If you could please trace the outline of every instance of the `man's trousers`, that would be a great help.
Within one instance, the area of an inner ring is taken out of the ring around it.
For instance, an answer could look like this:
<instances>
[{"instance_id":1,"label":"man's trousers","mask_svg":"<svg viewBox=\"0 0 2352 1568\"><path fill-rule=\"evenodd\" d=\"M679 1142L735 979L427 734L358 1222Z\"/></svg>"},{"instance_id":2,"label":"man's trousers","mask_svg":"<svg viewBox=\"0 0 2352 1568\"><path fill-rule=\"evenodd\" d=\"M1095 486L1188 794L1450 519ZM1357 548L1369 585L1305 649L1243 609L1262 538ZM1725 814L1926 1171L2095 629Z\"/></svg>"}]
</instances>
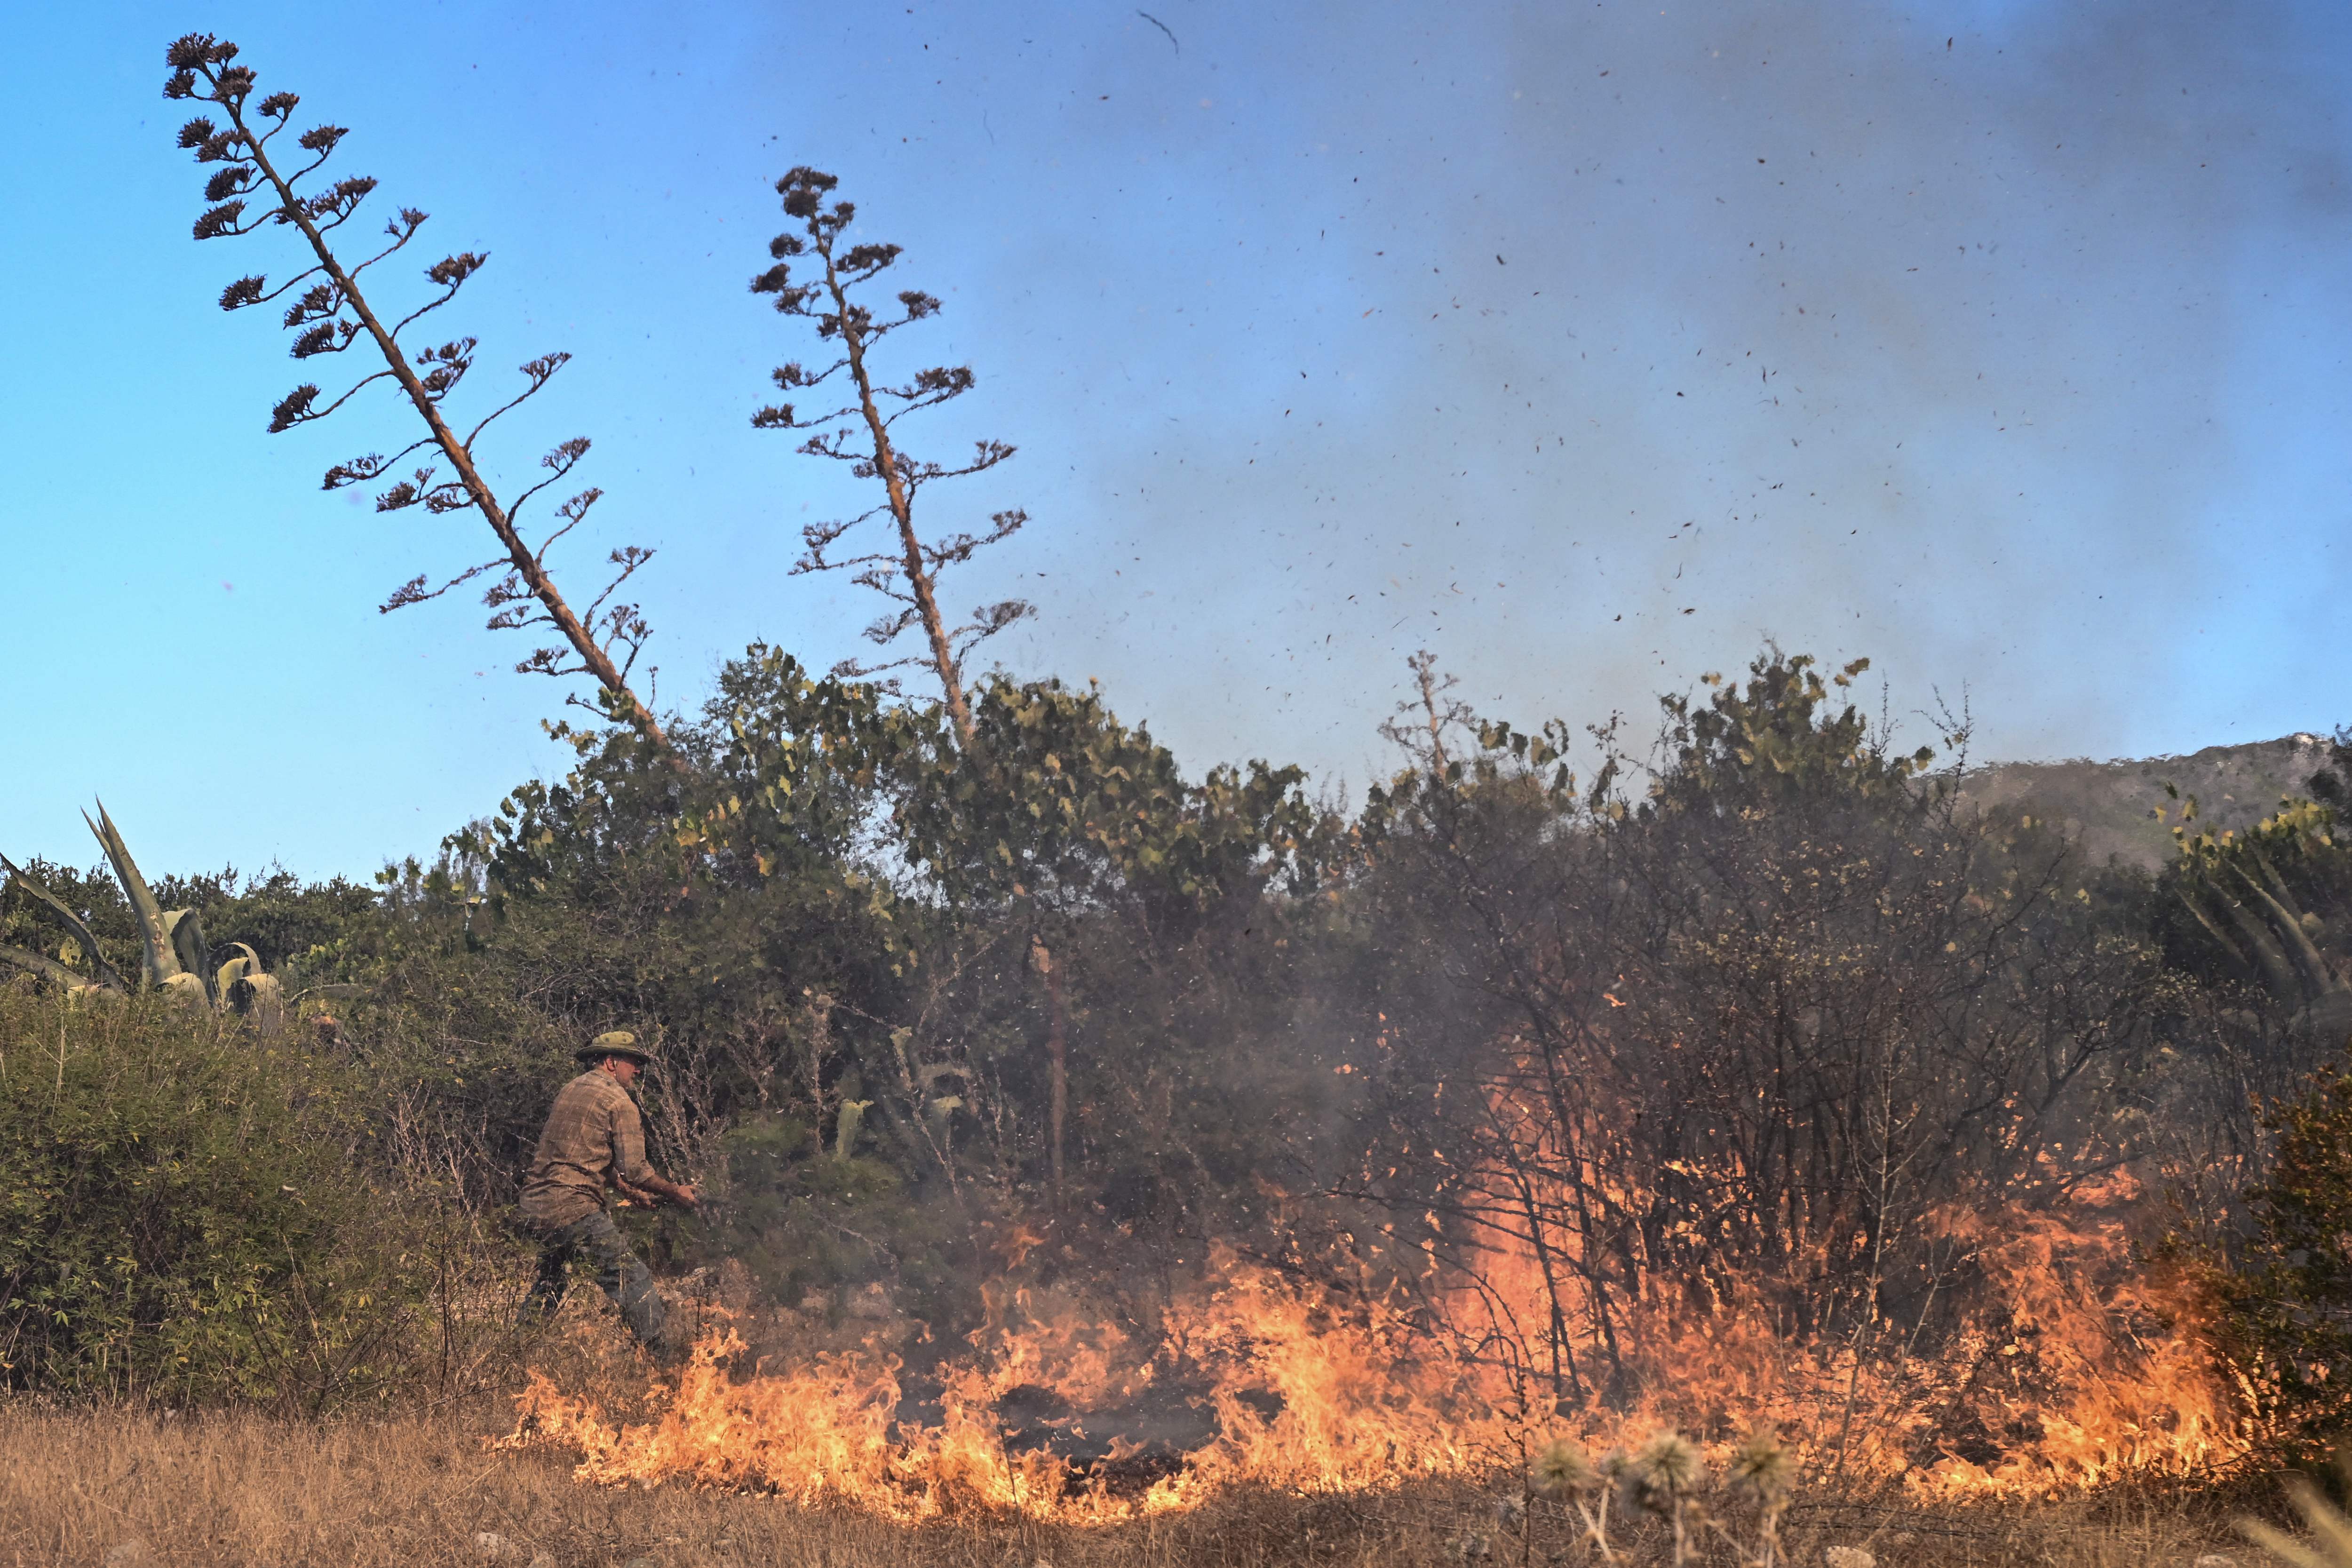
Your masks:
<instances>
[{"instance_id":1,"label":"man's trousers","mask_svg":"<svg viewBox=\"0 0 2352 1568\"><path fill-rule=\"evenodd\" d=\"M551 1318L562 1301L572 1261L584 1258L594 1265L596 1280L635 1336L650 1348L664 1349L662 1333L667 1310L646 1266L636 1258L608 1214L600 1209L569 1224L552 1227L530 1227L541 1245L537 1278L520 1312L524 1321Z\"/></svg>"}]
</instances>

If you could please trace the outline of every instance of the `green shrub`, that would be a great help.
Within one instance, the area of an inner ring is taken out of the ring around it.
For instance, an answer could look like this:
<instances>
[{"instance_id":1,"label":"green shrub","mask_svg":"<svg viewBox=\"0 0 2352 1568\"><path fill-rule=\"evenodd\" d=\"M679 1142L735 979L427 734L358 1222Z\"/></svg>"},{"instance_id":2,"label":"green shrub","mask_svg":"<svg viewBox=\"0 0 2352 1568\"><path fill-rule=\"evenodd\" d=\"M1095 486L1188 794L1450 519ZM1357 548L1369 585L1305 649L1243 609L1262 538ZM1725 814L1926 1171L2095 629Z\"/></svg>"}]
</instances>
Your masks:
<instances>
[{"instance_id":1,"label":"green shrub","mask_svg":"<svg viewBox=\"0 0 2352 1568\"><path fill-rule=\"evenodd\" d=\"M428 1282L427 1251L398 1205L370 1185L366 1128L335 1067L291 1042L262 1043L235 1023L155 997L77 1002L0 987L0 1374L11 1387L120 1394L179 1404L242 1397L322 1407L386 1385L423 1328L415 1309Z\"/></svg>"},{"instance_id":2,"label":"green shrub","mask_svg":"<svg viewBox=\"0 0 2352 1568\"><path fill-rule=\"evenodd\" d=\"M771 1298L791 1305L805 1292L885 1279L897 1288L905 1305L945 1331L958 1329L971 1308L970 1283L975 1275L968 1215L960 1227L942 1213L942 1201L877 1157L819 1149L804 1122L784 1114L751 1115L728 1130L719 1143L728 1180L709 1240L711 1255L739 1258Z\"/></svg>"}]
</instances>

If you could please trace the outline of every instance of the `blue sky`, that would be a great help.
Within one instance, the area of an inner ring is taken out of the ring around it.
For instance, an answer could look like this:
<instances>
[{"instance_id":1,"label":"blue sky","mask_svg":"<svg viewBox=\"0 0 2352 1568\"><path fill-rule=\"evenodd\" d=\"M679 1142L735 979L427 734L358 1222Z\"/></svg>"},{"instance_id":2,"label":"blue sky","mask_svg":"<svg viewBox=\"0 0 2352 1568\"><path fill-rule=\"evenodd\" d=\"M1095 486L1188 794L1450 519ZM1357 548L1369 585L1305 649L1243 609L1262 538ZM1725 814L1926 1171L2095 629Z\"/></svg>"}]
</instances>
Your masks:
<instances>
[{"instance_id":1,"label":"blue sky","mask_svg":"<svg viewBox=\"0 0 2352 1568\"><path fill-rule=\"evenodd\" d=\"M586 434L604 501L559 574L580 598L614 544L657 548L641 579L664 706L697 704L719 664L758 637L830 666L878 607L841 577L792 577L803 522L863 505L837 474L748 426L772 366L811 347L745 289L781 220L771 184L797 162L837 173L868 237L906 246L898 275L948 303L908 360L972 364L981 388L925 433L929 450L999 436L1019 458L929 502L940 529L1022 504L1031 527L948 585L952 608L1019 593L1042 614L990 647L1013 672L1093 679L1194 766L1263 754L1355 789L1388 762L1375 731L1426 646L1488 712L1591 721L1745 662L1761 643L1874 660L1896 718L1967 692L1981 756L2145 755L2352 719L2333 662L2345 587L2352 190L2342 112L2352 45L2340 6L2163 5L1244 5L1157 0L1150 5L278 5L48 7L18 20L21 135L0 293L7 553L0 626L16 741L0 784L0 848L90 860L75 809L101 794L149 865L362 873L437 839L562 757L539 733L562 689L510 670L529 647L459 599L378 616L397 583L486 558L481 525L320 492L329 462L405 442L409 416L383 400L272 438L267 411L299 377L271 320L212 308L228 278L290 265L283 237L193 244L200 181L160 90L162 46L193 26L237 40L268 88L352 130L337 165L435 215L418 247L492 255L446 321L483 342L472 396L527 357L565 348L574 362L488 458L519 476L557 438Z\"/></svg>"}]
</instances>

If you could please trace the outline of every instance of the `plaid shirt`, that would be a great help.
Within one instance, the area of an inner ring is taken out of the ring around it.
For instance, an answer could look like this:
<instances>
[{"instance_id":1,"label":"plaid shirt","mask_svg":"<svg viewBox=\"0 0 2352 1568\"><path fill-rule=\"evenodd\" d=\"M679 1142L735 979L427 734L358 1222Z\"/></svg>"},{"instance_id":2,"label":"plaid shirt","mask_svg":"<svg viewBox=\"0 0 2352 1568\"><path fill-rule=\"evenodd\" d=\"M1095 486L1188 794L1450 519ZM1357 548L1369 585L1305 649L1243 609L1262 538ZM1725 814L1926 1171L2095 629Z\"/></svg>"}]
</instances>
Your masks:
<instances>
[{"instance_id":1,"label":"plaid shirt","mask_svg":"<svg viewBox=\"0 0 2352 1568\"><path fill-rule=\"evenodd\" d=\"M646 1158L640 1112L625 1090L608 1073L592 1068L568 1082L555 1099L521 1191L519 1208L525 1218L551 1226L568 1225L601 1209L610 1179L637 1183L653 1174Z\"/></svg>"}]
</instances>

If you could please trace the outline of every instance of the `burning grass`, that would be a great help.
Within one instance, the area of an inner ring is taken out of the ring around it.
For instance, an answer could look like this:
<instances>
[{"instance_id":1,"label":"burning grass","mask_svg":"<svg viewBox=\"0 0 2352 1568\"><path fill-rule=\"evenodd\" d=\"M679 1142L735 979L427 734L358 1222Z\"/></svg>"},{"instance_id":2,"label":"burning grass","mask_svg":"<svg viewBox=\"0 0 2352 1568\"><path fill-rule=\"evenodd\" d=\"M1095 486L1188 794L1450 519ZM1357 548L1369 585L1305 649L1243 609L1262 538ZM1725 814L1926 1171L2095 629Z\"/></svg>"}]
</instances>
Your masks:
<instances>
[{"instance_id":1,"label":"burning grass","mask_svg":"<svg viewBox=\"0 0 2352 1568\"><path fill-rule=\"evenodd\" d=\"M1096 1528L1167 1518L1244 1492L1371 1500L1429 1487L1520 1486L1532 1457L1568 1444L1601 1470L1671 1429L1693 1435L1696 1462L1730 1475L1765 1434L1803 1497L1829 1490L1938 1503L2043 1500L2126 1488L2209 1486L2242 1469L2257 1446L2203 1342L2192 1297L2135 1267L2120 1208L2086 1202L2068 1215L1951 1216L1945 1225L1978 1258L1980 1300L1938 1343L1924 1348L1895 1329L1805 1340L1777 1333L1769 1314L1729 1300L1701 1315L1668 1301L1645 1305L1635 1376L1612 1398L1559 1399L1507 1325L1538 1320L1539 1283L1517 1258L1491 1257L1472 1289L1316 1285L1226 1255L1162 1310L1156 1339L1113 1326L1097 1302L1003 1284L966 1352L910 1370L885 1336L814 1354L752 1356L732 1325L706 1333L688 1364L619 1408L609 1394L533 1370L504 1449L564 1455L580 1481L606 1488L666 1484L773 1495L803 1508L847 1507L903 1525L993 1516Z\"/></svg>"},{"instance_id":2,"label":"burning grass","mask_svg":"<svg viewBox=\"0 0 2352 1568\"><path fill-rule=\"evenodd\" d=\"M740 1369L744 1342L728 1329L706 1337L673 1386L655 1394L651 1419L627 1424L535 1372L509 1445L577 1452L582 1480L614 1486L653 1480L771 1491L805 1506L844 1504L906 1523L979 1512L1003 1512L1069 1523L1105 1524L1187 1510L1217 1493L1248 1486L1312 1495L1388 1490L1414 1480L1462 1477L1517 1463L1520 1426L1502 1414L1483 1367L1432 1350L1403 1316L1377 1308L1338 1309L1313 1291L1228 1261L1216 1282L1172 1306L1158 1345L1139 1348L1070 1307L1038 1319L1027 1292L1009 1292L969 1358L940 1371L934 1414L912 1411L897 1358L870 1352L829 1354L788 1370Z\"/></svg>"},{"instance_id":3,"label":"burning grass","mask_svg":"<svg viewBox=\"0 0 2352 1568\"><path fill-rule=\"evenodd\" d=\"M687 1366L658 1373L627 1347L602 1300L577 1291L558 1332L519 1335L481 1319L472 1388L433 1413L309 1425L243 1414L183 1418L0 1405L0 1564L97 1563L125 1540L147 1542L157 1563L436 1563L655 1564L967 1563L988 1567L1588 1562L1598 1520L1619 1563L1674 1560L1677 1527L1695 1562L1801 1563L1848 1545L1885 1564L2179 1563L2218 1548L2255 1562L2232 1528L2243 1500L2268 1494L2250 1470L2255 1443L2203 1346L2192 1297L2139 1268L2127 1240L2128 1194L2094 1194L2063 1215L1947 1215L1938 1223L1977 1259L1977 1298L1933 1346L1885 1323L1843 1335L1786 1335L1764 1307L1720 1293L1704 1313L1684 1300L1639 1302L1631 1376L1606 1397L1559 1400L1513 1323L1540 1321L1540 1278L1522 1258L1491 1254L1474 1280L1275 1269L1223 1253L1147 1321L1014 1270L988 1289L986 1323L944 1356L920 1323L875 1311L876 1292L831 1321L739 1301L712 1321Z\"/></svg>"},{"instance_id":4,"label":"burning grass","mask_svg":"<svg viewBox=\"0 0 2352 1568\"><path fill-rule=\"evenodd\" d=\"M129 1411L57 1411L23 1405L0 1407L0 1563L11 1568L99 1568L117 1548L142 1542L154 1568L397 1568L548 1558L556 1568L616 1568L643 1559L660 1568L823 1563L835 1568L920 1563L966 1568L1421 1568L1456 1560L1465 1535L1484 1535L1490 1563L1517 1562L1517 1539L1496 1521L1497 1492L1463 1479L1420 1481L1371 1494L1303 1495L1260 1488L1229 1489L1192 1510L1095 1529L1014 1515L899 1525L856 1508L799 1508L775 1497L723 1489L582 1487L555 1454L491 1448L497 1410L312 1424L247 1415L167 1420ZM1827 1545L1863 1547L1885 1568L2189 1565L2206 1551L2261 1561L2235 1532L2233 1506L2134 1490L2043 1502L1917 1502L1897 1490L1850 1487L1800 1498L1783 1531L1790 1563L1821 1563ZM1535 1560L1576 1562L1559 1516L1538 1502ZM1657 1561L1665 1541L1657 1523L1636 1521L1625 1540L1640 1561ZM1695 1561L1730 1563L1729 1553L1701 1542ZM477 1551L480 1534L499 1538L490 1557ZM112 1559L119 1568L143 1560L134 1548Z\"/></svg>"}]
</instances>

